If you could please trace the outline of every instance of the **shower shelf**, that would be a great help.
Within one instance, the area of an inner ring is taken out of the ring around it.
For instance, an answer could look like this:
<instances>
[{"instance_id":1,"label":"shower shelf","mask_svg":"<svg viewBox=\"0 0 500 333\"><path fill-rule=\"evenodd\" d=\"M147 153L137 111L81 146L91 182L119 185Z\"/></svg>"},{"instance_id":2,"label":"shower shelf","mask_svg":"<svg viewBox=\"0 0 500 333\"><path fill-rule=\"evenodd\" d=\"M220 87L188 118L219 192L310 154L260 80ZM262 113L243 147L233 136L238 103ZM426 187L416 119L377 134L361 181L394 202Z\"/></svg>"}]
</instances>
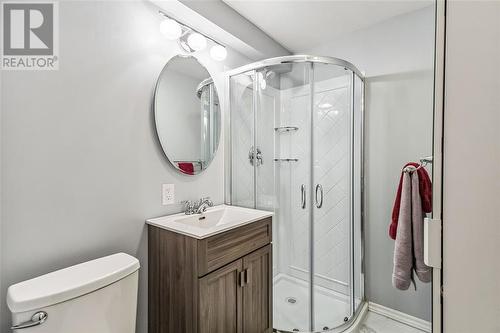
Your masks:
<instances>
[{"instance_id":1,"label":"shower shelf","mask_svg":"<svg viewBox=\"0 0 500 333\"><path fill-rule=\"evenodd\" d=\"M298 159L296 158L274 158L274 161L279 162L298 162Z\"/></svg>"},{"instance_id":2,"label":"shower shelf","mask_svg":"<svg viewBox=\"0 0 500 333\"><path fill-rule=\"evenodd\" d=\"M300 128L293 126L282 126L280 127L276 127L273 129L277 132L281 133L286 132L296 131Z\"/></svg>"}]
</instances>

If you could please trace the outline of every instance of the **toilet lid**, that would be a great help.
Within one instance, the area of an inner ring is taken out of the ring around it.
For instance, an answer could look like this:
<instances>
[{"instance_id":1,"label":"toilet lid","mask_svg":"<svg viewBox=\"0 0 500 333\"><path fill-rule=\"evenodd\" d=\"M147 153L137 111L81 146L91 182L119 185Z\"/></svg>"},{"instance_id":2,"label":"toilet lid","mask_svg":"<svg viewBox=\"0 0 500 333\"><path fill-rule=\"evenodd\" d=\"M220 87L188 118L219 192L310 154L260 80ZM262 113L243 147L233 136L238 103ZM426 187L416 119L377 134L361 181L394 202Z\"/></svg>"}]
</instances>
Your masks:
<instances>
[{"instance_id":1,"label":"toilet lid","mask_svg":"<svg viewBox=\"0 0 500 333\"><path fill-rule=\"evenodd\" d=\"M136 258L124 253L119 253L87 262L56 271L10 286L7 293L7 303L11 312L17 313L39 309L69 300L94 291L113 283L137 271L140 267L139 262Z\"/></svg>"}]
</instances>

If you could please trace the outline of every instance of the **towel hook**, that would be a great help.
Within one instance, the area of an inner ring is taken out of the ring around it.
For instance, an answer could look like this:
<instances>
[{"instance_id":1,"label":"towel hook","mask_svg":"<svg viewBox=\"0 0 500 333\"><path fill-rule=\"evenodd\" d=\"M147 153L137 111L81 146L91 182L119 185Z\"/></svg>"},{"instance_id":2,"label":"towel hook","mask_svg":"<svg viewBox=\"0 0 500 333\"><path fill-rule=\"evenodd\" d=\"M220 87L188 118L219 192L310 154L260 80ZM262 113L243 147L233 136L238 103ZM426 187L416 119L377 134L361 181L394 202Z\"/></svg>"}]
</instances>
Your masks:
<instances>
[{"instance_id":1,"label":"towel hook","mask_svg":"<svg viewBox=\"0 0 500 333\"><path fill-rule=\"evenodd\" d=\"M433 160L433 156L428 156L426 157L420 158L420 163L423 164L432 164Z\"/></svg>"},{"instance_id":2,"label":"towel hook","mask_svg":"<svg viewBox=\"0 0 500 333\"><path fill-rule=\"evenodd\" d=\"M429 156L421 158L420 159L420 164L417 168L417 170L428 165L428 164L432 164L433 160L433 156Z\"/></svg>"},{"instance_id":3,"label":"towel hook","mask_svg":"<svg viewBox=\"0 0 500 333\"><path fill-rule=\"evenodd\" d=\"M404 168L403 172L412 172L420 169L421 168L433 163L433 156L426 156L428 157L423 157L419 159L420 162L418 167L409 166Z\"/></svg>"}]
</instances>

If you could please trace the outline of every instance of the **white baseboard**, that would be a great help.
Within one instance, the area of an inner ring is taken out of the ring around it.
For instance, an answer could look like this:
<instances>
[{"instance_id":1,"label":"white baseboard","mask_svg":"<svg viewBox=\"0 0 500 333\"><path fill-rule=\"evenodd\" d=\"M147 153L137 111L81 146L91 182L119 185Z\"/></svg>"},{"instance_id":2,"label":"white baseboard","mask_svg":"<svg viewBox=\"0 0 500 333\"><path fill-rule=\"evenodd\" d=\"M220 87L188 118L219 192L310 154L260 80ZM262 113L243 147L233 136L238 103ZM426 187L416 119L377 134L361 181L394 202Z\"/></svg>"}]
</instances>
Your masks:
<instances>
[{"instance_id":1,"label":"white baseboard","mask_svg":"<svg viewBox=\"0 0 500 333\"><path fill-rule=\"evenodd\" d=\"M429 333L433 330L430 322L424 320L390 308L381 305L373 302L368 302L368 310L381 315L402 323Z\"/></svg>"}]
</instances>

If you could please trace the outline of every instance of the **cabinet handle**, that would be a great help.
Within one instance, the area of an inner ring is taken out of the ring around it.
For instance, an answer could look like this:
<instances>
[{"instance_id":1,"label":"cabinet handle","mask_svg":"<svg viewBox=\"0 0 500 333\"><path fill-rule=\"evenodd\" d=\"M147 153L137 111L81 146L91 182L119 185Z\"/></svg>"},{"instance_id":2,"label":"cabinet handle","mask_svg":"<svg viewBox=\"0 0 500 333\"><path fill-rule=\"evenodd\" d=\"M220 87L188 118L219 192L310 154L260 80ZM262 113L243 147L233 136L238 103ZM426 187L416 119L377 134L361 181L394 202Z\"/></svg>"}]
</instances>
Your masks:
<instances>
[{"instance_id":1,"label":"cabinet handle","mask_svg":"<svg viewBox=\"0 0 500 333\"><path fill-rule=\"evenodd\" d=\"M249 284L250 282L251 284L251 270L252 269L248 268L244 270L245 274L245 285Z\"/></svg>"},{"instance_id":2,"label":"cabinet handle","mask_svg":"<svg viewBox=\"0 0 500 333\"><path fill-rule=\"evenodd\" d=\"M239 272L239 283L241 287L244 287L245 283L245 280L244 271L240 271L242 272Z\"/></svg>"}]
</instances>

